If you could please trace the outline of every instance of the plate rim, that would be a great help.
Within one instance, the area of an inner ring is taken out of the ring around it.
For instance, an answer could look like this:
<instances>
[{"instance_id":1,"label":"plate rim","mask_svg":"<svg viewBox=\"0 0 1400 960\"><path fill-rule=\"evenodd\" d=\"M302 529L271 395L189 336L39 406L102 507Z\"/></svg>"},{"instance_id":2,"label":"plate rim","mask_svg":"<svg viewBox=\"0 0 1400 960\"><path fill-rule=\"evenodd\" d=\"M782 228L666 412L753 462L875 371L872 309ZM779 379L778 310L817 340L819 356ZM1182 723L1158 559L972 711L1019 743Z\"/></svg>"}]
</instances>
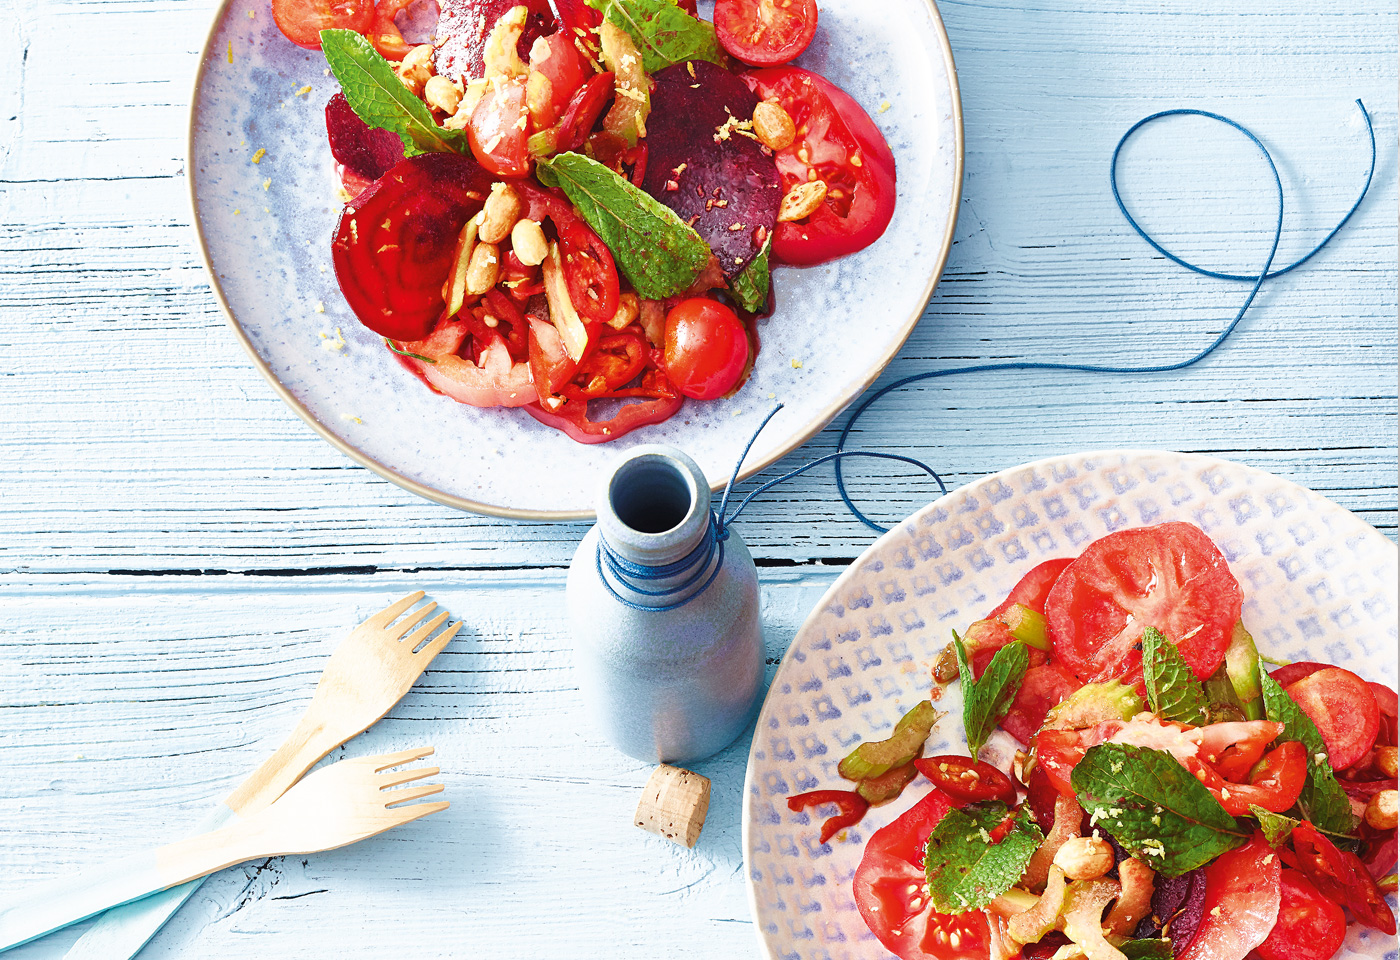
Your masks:
<instances>
[{"instance_id":1,"label":"plate rim","mask_svg":"<svg viewBox=\"0 0 1400 960\"><path fill-rule=\"evenodd\" d=\"M1400 547L1352 511L1319 493L1280 475L1246 464L1206 454L1147 448L1109 448L1074 452L1046 457L1014 465L978 478L949 491L903 518L867 546L853 562L846 567L821 595L794 634L775 670L774 681L788 663L803 633L862 566L865 560L897 535L903 534L905 525L969 490L1030 469L1045 468L1052 464L1113 457L1134 458L1148 456L1173 456L1196 461L1203 465L1221 465L1281 481L1355 518L1372 535L1399 552ZM771 682L755 716L755 736L751 739L742 790L740 840L748 906L761 956L774 960L779 958L759 923L756 885L752 877L750 825L757 725L763 717L775 684Z\"/></svg>"},{"instance_id":2,"label":"plate rim","mask_svg":"<svg viewBox=\"0 0 1400 960\"><path fill-rule=\"evenodd\" d=\"M471 513L515 520L550 521L595 520L596 510L541 510L503 507L442 492L404 474L368 455L324 425L277 377L268 363L260 356L231 309L213 265L199 210L195 146L197 115L205 73L216 57L211 44L233 0L222 0L215 11L203 43L193 81L188 118L185 159L187 195L200 258L212 292L227 323L261 375L271 385L277 396L323 439L353 461L406 490L431 501ZM935 0L924 0L933 22L951 94L955 150L952 193L943 238L920 303L882 357L861 378L846 398L837 400L813 416L771 455L742 468L737 480L744 480L774 464L806 443L870 388L901 350L925 312L941 277L951 252L961 204L965 148L961 98L955 61L948 34ZM712 483L712 493L722 489L726 481L722 479Z\"/></svg>"}]
</instances>

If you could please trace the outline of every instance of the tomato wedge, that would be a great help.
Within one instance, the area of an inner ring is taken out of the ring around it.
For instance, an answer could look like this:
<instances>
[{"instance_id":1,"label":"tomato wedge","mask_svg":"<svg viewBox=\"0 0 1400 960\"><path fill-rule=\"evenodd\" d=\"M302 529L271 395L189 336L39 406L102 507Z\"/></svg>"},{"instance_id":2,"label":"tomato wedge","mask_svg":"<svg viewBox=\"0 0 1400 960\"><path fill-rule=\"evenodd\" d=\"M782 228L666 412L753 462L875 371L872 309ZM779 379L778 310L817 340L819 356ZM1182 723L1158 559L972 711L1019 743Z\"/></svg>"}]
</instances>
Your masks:
<instances>
[{"instance_id":1,"label":"tomato wedge","mask_svg":"<svg viewBox=\"0 0 1400 960\"><path fill-rule=\"evenodd\" d=\"M1071 673L1055 662L1029 667L1000 726L1023 744L1029 744L1043 724L1050 709L1074 693L1081 685Z\"/></svg>"},{"instance_id":2,"label":"tomato wedge","mask_svg":"<svg viewBox=\"0 0 1400 960\"><path fill-rule=\"evenodd\" d=\"M878 240L892 219L895 206L896 184L894 157L878 128L858 103L833 84L815 73L792 67L776 67L751 72L743 78L760 99L773 100L782 105L802 133L787 147L774 153L784 194L798 184L821 178L827 185L826 200L813 214L801 221L779 223L773 237L772 254L779 262L797 265L820 264L860 250Z\"/></svg>"},{"instance_id":3,"label":"tomato wedge","mask_svg":"<svg viewBox=\"0 0 1400 960\"><path fill-rule=\"evenodd\" d=\"M1177 960L1242 960L1255 948L1265 941L1278 919L1281 901L1280 860L1261 834L1257 833L1246 845L1221 855L1205 868L1206 881L1205 904L1200 924L1186 949L1178 955Z\"/></svg>"},{"instance_id":4,"label":"tomato wedge","mask_svg":"<svg viewBox=\"0 0 1400 960\"><path fill-rule=\"evenodd\" d=\"M913 762L919 771L930 780L958 806L988 800L997 800L1010 806L1015 803L1016 789L1009 777L991 764L960 755L944 755L917 759Z\"/></svg>"},{"instance_id":5,"label":"tomato wedge","mask_svg":"<svg viewBox=\"0 0 1400 960\"><path fill-rule=\"evenodd\" d=\"M1291 832L1290 840L1299 868L1324 896L1349 908L1358 922L1393 936L1397 932L1394 915L1364 863L1353 853L1339 849L1309 822L1303 821Z\"/></svg>"},{"instance_id":6,"label":"tomato wedge","mask_svg":"<svg viewBox=\"0 0 1400 960\"><path fill-rule=\"evenodd\" d=\"M1062 572L1047 598L1046 613L1054 655L1086 683L1120 678L1129 683L1142 683L1140 636L1147 625L1158 628L1174 643L1199 680L1211 677L1222 661L1241 611L1242 593L1223 556L1207 535L1192 523L1172 522L1154 526L1122 530L1095 541Z\"/></svg>"},{"instance_id":7,"label":"tomato wedge","mask_svg":"<svg viewBox=\"0 0 1400 960\"><path fill-rule=\"evenodd\" d=\"M468 129L468 138L473 154L485 169L504 177L525 177L530 171L530 156L526 148L528 119L526 81L525 77L516 77L491 86L473 111Z\"/></svg>"},{"instance_id":8,"label":"tomato wedge","mask_svg":"<svg viewBox=\"0 0 1400 960\"><path fill-rule=\"evenodd\" d=\"M325 29L348 29L362 34L370 29L375 11L373 0L273 0L271 8L274 21L286 38L299 46L309 49L321 49L320 32Z\"/></svg>"},{"instance_id":9,"label":"tomato wedge","mask_svg":"<svg viewBox=\"0 0 1400 960\"><path fill-rule=\"evenodd\" d=\"M1315 886L1299 871L1285 867L1281 872L1281 903L1277 922L1267 938L1256 948L1263 960L1329 960L1340 948L1346 936L1346 918L1341 907L1319 893Z\"/></svg>"},{"instance_id":10,"label":"tomato wedge","mask_svg":"<svg viewBox=\"0 0 1400 960\"><path fill-rule=\"evenodd\" d=\"M988 960L990 929L985 914L978 912L954 916L937 913L923 893L927 881L923 864L928 835L952 806L948 797L936 788L911 809L870 837L852 883L856 904L865 923L883 945L902 960Z\"/></svg>"},{"instance_id":11,"label":"tomato wedge","mask_svg":"<svg viewBox=\"0 0 1400 960\"><path fill-rule=\"evenodd\" d=\"M818 10L815 0L716 0L713 19L719 41L728 53L747 64L755 66L774 66L788 62L797 56L810 44L818 25Z\"/></svg>"},{"instance_id":12,"label":"tomato wedge","mask_svg":"<svg viewBox=\"0 0 1400 960\"><path fill-rule=\"evenodd\" d=\"M413 47L404 38L395 21L397 14L406 10L418 0L377 0L374 19L368 37L380 55L391 61L401 61Z\"/></svg>"},{"instance_id":13,"label":"tomato wedge","mask_svg":"<svg viewBox=\"0 0 1400 960\"><path fill-rule=\"evenodd\" d=\"M1344 769L1362 759L1375 743L1380 724L1380 708L1367 682L1355 674L1339 667L1328 667L1308 675L1286 687L1285 692L1313 720L1327 747L1329 760L1334 770Z\"/></svg>"}]
</instances>

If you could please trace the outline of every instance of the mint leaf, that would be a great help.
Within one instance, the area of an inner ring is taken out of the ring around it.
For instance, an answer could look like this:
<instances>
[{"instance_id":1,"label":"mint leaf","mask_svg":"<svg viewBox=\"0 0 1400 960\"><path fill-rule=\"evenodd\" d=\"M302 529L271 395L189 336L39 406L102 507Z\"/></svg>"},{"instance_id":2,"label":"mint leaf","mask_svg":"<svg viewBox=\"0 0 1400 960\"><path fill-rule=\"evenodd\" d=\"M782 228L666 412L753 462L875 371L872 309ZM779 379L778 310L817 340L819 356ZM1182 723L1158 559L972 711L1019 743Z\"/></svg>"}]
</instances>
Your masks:
<instances>
[{"instance_id":1,"label":"mint leaf","mask_svg":"<svg viewBox=\"0 0 1400 960\"><path fill-rule=\"evenodd\" d=\"M1007 806L998 802L985 802L950 810L930 833L926 848L925 867L930 899L940 913L961 914L984 906L1019 882L1032 855L1045 838L1031 819L1028 807L1020 806L1006 836L998 843L991 843L990 832L1007 820Z\"/></svg>"},{"instance_id":2,"label":"mint leaf","mask_svg":"<svg viewBox=\"0 0 1400 960\"><path fill-rule=\"evenodd\" d=\"M1073 770L1070 779L1082 806L1091 813L1091 822L1104 827L1130 853L1147 862L1156 872L1176 877L1247 841L1249 834L1170 753L1127 744L1107 743L1091 747Z\"/></svg>"},{"instance_id":3,"label":"mint leaf","mask_svg":"<svg viewBox=\"0 0 1400 960\"><path fill-rule=\"evenodd\" d=\"M1163 719L1199 726L1206 722L1206 699L1203 687L1174 644L1156 628L1148 626L1142 634L1142 649L1144 676L1148 700L1153 712Z\"/></svg>"},{"instance_id":4,"label":"mint leaf","mask_svg":"<svg viewBox=\"0 0 1400 960\"><path fill-rule=\"evenodd\" d=\"M605 19L626 31L631 37L641 54L645 70L650 74L672 65L689 60L705 60L722 66L726 63L713 25L700 20L681 10L674 0L587 0L588 5L602 12Z\"/></svg>"},{"instance_id":5,"label":"mint leaf","mask_svg":"<svg viewBox=\"0 0 1400 960\"><path fill-rule=\"evenodd\" d=\"M759 253L730 282L730 292L742 308L749 313L755 313L766 305L770 282L770 271L768 261L772 238L770 234Z\"/></svg>"},{"instance_id":6,"label":"mint leaf","mask_svg":"<svg viewBox=\"0 0 1400 960\"><path fill-rule=\"evenodd\" d=\"M1137 939L1126 941L1118 946L1119 951L1129 960L1172 960L1173 956L1170 941L1161 939Z\"/></svg>"},{"instance_id":7,"label":"mint leaf","mask_svg":"<svg viewBox=\"0 0 1400 960\"><path fill-rule=\"evenodd\" d=\"M1308 755L1306 781L1299 798L1299 805L1306 817L1321 830L1346 835L1353 834L1355 825L1349 801L1331 769L1325 744L1314 723L1271 676L1261 670L1260 679L1266 719L1284 724L1284 730L1278 739L1303 743Z\"/></svg>"},{"instance_id":8,"label":"mint leaf","mask_svg":"<svg viewBox=\"0 0 1400 960\"><path fill-rule=\"evenodd\" d=\"M562 188L581 215L609 248L623 274L642 298L656 300L675 295L689 287L713 256L707 243L671 210L607 167L580 154L568 152L535 163L537 176L547 186Z\"/></svg>"},{"instance_id":9,"label":"mint leaf","mask_svg":"<svg viewBox=\"0 0 1400 960\"><path fill-rule=\"evenodd\" d=\"M1285 815L1269 811L1257 805L1250 804L1250 811L1258 819L1262 833L1270 846L1276 848L1287 838L1300 821Z\"/></svg>"},{"instance_id":10,"label":"mint leaf","mask_svg":"<svg viewBox=\"0 0 1400 960\"><path fill-rule=\"evenodd\" d=\"M962 641L954 631L953 639L962 685L964 727L971 755L975 758L997 724L1007 713L1028 667L1029 655L1027 648L1019 642L1012 642L998 650L981 677L974 679Z\"/></svg>"},{"instance_id":11,"label":"mint leaf","mask_svg":"<svg viewBox=\"0 0 1400 960\"><path fill-rule=\"evenodd\" d=\"M426 104L405 87L388 61L377 52L365 37L353 31L344 29L328 29L321 32L322 49L330 69L339 83L352 109L367 125L397 133L404 143L406 157L432 152L454 152L470 154L470 147L464 131L448 130L438 125Z\"/></svg>"}]
</instances>

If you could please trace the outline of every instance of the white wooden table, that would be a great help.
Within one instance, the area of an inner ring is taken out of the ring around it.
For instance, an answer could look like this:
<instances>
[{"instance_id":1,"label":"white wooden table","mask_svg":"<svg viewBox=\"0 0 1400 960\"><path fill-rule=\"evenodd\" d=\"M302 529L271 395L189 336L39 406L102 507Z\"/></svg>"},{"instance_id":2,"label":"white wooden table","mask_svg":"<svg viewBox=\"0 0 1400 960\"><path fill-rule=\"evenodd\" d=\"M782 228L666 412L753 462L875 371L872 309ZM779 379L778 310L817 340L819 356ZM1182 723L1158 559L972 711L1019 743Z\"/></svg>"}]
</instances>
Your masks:
<instances>
[{"instance_id":1,"label":"white wooden table","mask_svg":"<svg viewBox=\"0 0 1400 960\"><path fill-rule=\"evenodd\" d=\"M342 852L237 867L212 879L143 956L439 957L752 955L754 950L737 825L746 743L697 766L715 782L709 824L691 853L636 831L629 818L649 768L613 753L573 721L577 704L560 601L562 574L584 525L522 525L457 513L414 497L348 462L280 404L229 333L197 263L182 171L189 85L213 6L208 0L0 1L0 416L0 816L0 893L184 831L277 743L309 697L322 658L361 616L409 589L425 588L471 624L400 707L350 751L435 743L454 806L447 814ZM885 379L958 363L1022 357L1121 364L1180 357L1221 328L1245 290L1183 273L1134 238L1111 204L1105 166L1114 142L1140 116L1179 105L1220 111L1252 126L1276 151L1289 197L1282 258L1305 251L1347 209L1365 171L1364 135L1353 99L1366 100L1381 150L1372 195L1336 242L1306 268L1268 287L1231 344L1197 369L1165 378L1038 374L936 380L889 399L854 442L912 454L942 468L951 486L1027 459L1076 450L1132 446L1207 452L1273 471L1335 499L1393 537L1396 529L1396 8L1387 0L1115 2L947 0L941 6L959 66L967 144L963 209L949 266L926 316ZM1257 268L1273 221L1262 164L1225 131L1189 123L1155 129L1129 154L1124 180L1134 209L1178 251L1229 270ZM836 504L830 472L816 471L757 504L738 528L763 567L769 652L776 658L827 584L872 538ZM933 496L925 482L880 483L877 516L902 517ZM18 950L17 958L61 957L78 928ZM831 428L770 475L834 446Z\"/></svg>"}]
</instances>

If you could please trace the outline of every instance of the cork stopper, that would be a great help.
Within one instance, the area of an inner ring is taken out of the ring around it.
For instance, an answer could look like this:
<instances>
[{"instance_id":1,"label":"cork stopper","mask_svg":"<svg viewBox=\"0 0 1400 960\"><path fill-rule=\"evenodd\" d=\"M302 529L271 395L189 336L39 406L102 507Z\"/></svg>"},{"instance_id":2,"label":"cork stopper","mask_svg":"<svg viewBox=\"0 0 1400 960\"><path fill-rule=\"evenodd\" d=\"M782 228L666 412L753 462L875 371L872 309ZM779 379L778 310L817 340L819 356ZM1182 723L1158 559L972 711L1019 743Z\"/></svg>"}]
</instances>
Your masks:
<instances>
[{"instance_id":1,"label":"cork stopper","mask_svg":"<svg viewBox=\"0 0 1400 960\"><path fill-rule=\"evenodd\" d=\"M702 830L709 805L711 784L708 778L690 771L667 765L660 765L651 775L645 787L634 818L635 826L689 848L693 848Z\"/></svg>"}]
</instances>

